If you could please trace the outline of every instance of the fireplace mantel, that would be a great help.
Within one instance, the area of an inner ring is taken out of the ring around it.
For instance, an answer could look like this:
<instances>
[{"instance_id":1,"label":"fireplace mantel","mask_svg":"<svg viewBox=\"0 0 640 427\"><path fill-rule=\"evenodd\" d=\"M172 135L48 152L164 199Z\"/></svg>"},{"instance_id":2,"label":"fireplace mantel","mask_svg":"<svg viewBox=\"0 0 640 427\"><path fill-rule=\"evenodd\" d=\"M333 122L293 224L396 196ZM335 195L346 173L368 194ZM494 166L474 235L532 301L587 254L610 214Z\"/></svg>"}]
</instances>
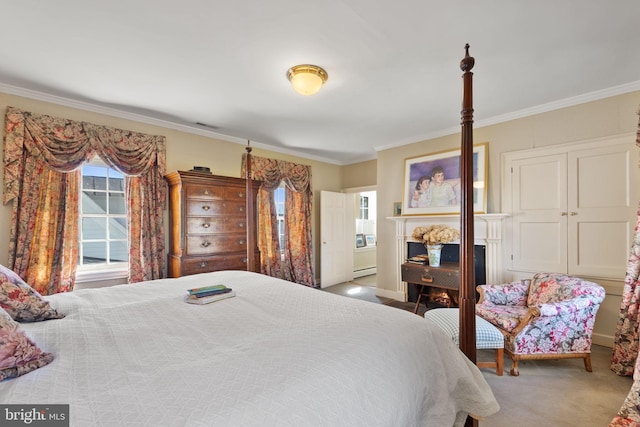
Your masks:
<instances>
[{"instance_id":1,"label":"fireplace mantel","mask_svg":"<svg viewBox=\"0 0 640 427\"><path fill-rule=\"evenodd\" d=\"M501 213L494 214L474 214L474 244L486 246L486 275L487 283L502 284L503 246L503 220L509 215ZM386 217L396 223L396 273L396 292L405 296L405 302L407 297L406 283L402 283L400 266L406 259L407 241L413 241L411 235L415 227L439 224L444 224L452 228L460 229L460 215L440 215L436 216L402 216Z\"/></svg>"}]
</instances>

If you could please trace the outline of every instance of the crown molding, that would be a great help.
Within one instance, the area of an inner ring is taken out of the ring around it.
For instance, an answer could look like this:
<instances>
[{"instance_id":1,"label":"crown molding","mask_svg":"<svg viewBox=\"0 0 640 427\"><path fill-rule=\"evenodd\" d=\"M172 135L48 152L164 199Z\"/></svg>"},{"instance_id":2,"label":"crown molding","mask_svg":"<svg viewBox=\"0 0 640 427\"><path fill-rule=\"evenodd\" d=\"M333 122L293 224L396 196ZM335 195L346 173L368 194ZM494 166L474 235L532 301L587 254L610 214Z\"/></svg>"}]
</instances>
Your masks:
<instances>
[{"instance_id":1,"label":"crown molding","mask_svg":"<svg viewBox=\"0 0 640 427\"><path fill-rule=\"evenodd\" d=\"M92 102L82 101L38 91L0 83L0 92L77 109L175 130L243 145L247 144L247 139L240 138L220 133L197 125L185 124L103 106ZM568 107L640 90L640 80L637 81L556 101L474 122L474 127L484 127ZM457 126L397 141L393 143L374 147L375 154L363 156L348 162L341 162L324 157L311 155L291 149L283 148L251 140L252 147L335 165L342 166L376 159L378 152L427 140L455 134L460 132L460 128Z\"/></svg>"},{"instance_id":2,"label":"crown molding","mask_svg":"<svg viewBox=\"0 0 640 427\"><path fill-rule=\"evenodd\" d=\"M505 122L565 108L594 101L628 93L640 90L640 80L633 82L572 97L509 113L485 119L474 121L474 127L484 127ZM418 142L450 135L455 134L460 132L460 127L458 126L426 134L409 140L397 141L396 143L374 147L375 151L377 152Z\"/></svg>"},{"instance_id":3,"label":"crown molding","mask_svg":"<svg viewBox=\"0 0 640 427\"><path fill-rule=\"evenodd\" d=\"M247 139L232 136L216 132L201 126L175 122L156 118L141 114L128 112L114 108L106 107L93 102L82 101L6 84L0 82L0 92L8 94L77 109L156 126L188 133L243 145L247 144ZM299 151L278 147L251 140L252 147L279 153L336 165L342 165L333 159L310 155Z\"/></svg>"}]
</instances>

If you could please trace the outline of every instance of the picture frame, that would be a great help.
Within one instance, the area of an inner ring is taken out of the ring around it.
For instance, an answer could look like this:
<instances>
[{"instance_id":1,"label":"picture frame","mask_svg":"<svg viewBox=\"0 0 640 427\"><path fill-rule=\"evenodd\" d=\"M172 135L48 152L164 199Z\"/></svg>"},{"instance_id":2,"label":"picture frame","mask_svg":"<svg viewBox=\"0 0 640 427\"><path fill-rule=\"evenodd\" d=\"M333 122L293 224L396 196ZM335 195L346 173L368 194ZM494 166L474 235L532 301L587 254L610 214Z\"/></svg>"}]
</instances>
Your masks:
<instances>
[{"instance_id":1,"label":"picture frame","mask_svg":"<svg viewBox=\"0 0 640 427\"><path fill-rule=\"evenodd\" d=\"M356 241L355 239L356 244L356 248L361 248L366 246L366 243L364 235L359 233L357 234L356 235Z\"/></svg>"},{"instance_id":2,"label":"picture frame","mask_svg":"<svg viewBox=\"0 0 640 427\"><path fill-rule=\"evenodd\" d=\"M405 159L403 187L402 216L419 215L448 215L460 213L461 192L460 181L460 175L461 149L454 149ZM486 213L487 194L486 187L487 180L488 142L473 145L473 189L474 213Z\"/></svg>"},{"instance_id":3,"label":"picture frame","mask_svg":"<svg viewBox=\"0 0 640 427\"><path fill-rule=\"evenodd\" d=\"M365 234L365 240L366 246L376 246L376 236L372 234Z\"/></svg>"},{"instance_id":4,"label":"picture frame","mask_svg":"<svg viewBox=\"0 0 640 427\"><path fill-rule=\"evenodd\" d=\"M403 202L394 202L393 207L393 215L396 216L401 216L402 212L402 207L401 209L402 203Z\"/></svg>"}]
</instances>

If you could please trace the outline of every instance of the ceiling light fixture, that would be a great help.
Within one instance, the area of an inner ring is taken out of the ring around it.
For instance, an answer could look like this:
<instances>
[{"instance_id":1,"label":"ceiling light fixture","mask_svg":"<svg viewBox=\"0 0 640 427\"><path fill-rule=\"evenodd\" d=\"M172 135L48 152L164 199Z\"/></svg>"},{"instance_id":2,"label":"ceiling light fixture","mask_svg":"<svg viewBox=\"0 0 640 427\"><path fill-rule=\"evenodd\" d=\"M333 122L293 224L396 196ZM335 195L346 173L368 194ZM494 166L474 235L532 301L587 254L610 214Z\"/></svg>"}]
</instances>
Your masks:
<instances>
[{"instance_id":1,"label":"ceiling light fixture","mask_svg":"<svg viewBox=\"0 0 640 427\"><path fill-rule=\"evenodd\" d=\"M302 95L312 95L316 93L328 79L328 74L324 69L318 66L307 64L302 64L290 68L287 72L287 76L291 83L295 91Z\"/></svg>"}]
</instances>

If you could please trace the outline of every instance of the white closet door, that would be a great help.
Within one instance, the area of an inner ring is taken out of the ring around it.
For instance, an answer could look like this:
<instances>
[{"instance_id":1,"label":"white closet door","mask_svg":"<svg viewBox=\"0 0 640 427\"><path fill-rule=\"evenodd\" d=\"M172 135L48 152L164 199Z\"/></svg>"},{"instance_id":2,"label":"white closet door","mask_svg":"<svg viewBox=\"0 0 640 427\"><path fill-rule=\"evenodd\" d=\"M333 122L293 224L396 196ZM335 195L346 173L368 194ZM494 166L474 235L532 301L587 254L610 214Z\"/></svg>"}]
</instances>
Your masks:
<instances>
[{"instance_id":1,"label":"white closet door","mask_svg":"<svg viewBox=\"0 0 640 427\"><path fill-rule=\"evenodd\" d=\"M567 266L567 157L565 153L541 156L532 156L525 159L514 160L511 164L512 214L512 269L533 272L566 272Z\"/></svg>"},{"instance_id":2,"label":"white closet door","mask_svg":"<svg viewBox=\"0 0 640 427\"><path fill-rule=\"evenodd\" d=\"M594 276L614 278L623 278L633 236L637 203L634 189L632 184L637 186L638 179L637 150L632 143L624 146L616 145L606 145L593 149L570 152L568 157L569 190L568 194L569 222L569 229L568 273L573 275Z\"/></svg>"}]
</instances>

